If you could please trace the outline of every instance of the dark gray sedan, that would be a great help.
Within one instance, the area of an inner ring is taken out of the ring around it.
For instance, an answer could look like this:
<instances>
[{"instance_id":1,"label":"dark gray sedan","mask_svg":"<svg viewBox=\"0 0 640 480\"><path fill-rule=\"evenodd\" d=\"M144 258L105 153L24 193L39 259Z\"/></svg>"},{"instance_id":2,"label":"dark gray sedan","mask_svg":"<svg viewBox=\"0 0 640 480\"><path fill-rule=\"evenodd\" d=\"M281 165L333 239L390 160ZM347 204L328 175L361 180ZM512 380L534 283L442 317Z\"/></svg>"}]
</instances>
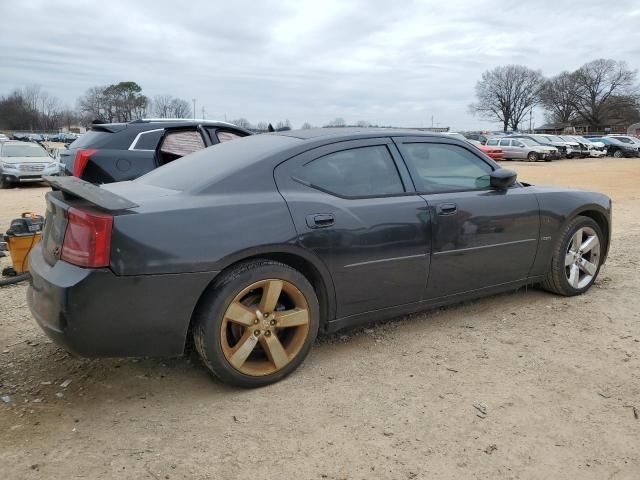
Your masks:
<instances>
[{"instance_id":1,"label":"dark gray sedan","mask_svg":"<svg viewBox=\"0 0 640 480\"><path fill-rule=\"evenodd\" d=\"M32 279L27 297L32 313L47 334L70 351L83 356L152 356L181 354L191 336L205 364L224 381L246 387L262 386L283 378L302 363L318 334L534 284L561 295L580 295L590 288L607 256L610 240L611 200L603 194L556 187L539 187L516 181L516 173L501 168L471 144L448 136L384 129L318 129L251 136L188 155L131 182L122 182L99 187L72 177L50 179L54 191L47 194L47 217L43 240L30 256Z\"/></svg>"}]
</instances>

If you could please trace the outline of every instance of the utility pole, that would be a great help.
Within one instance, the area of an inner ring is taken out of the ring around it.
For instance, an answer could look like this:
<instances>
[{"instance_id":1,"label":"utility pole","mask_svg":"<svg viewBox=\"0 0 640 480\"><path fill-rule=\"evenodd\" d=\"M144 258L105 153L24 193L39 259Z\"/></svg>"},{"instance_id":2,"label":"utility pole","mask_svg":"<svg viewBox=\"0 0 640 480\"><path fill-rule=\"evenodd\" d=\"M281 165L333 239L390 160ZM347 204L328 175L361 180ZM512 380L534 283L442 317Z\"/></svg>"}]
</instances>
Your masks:
<instances>
[{"instance_id":1,"label":"utility pole","mask_svg":"<svg viewBox=\"0 0 640 480\"><path fill-rule=\"evenodd\" d=\"M196 99L194 98L192 99L193 105L193 119L195 122L196 118Z\"/></svg>"},{"instance_id":2,"label":"utility pole","mask_svg":"<svg viewBox=\"0 0 640 480\"><path fill-rule=\"evenodd\" d=\"M531 107L529 114L529 133L533 133L532 130L532 109Z\"/></svg>"},{"instance_id":3,"label":"utility pole","mask_svg":"<svg viewBox=\"0 0 640 480\"><path fill-rule=\"evenodd\" d=\"M201 118L203 119L207 118L205 116L205 108L204 106L201 108L202 116Z\"/></svg>"}]
</instances>

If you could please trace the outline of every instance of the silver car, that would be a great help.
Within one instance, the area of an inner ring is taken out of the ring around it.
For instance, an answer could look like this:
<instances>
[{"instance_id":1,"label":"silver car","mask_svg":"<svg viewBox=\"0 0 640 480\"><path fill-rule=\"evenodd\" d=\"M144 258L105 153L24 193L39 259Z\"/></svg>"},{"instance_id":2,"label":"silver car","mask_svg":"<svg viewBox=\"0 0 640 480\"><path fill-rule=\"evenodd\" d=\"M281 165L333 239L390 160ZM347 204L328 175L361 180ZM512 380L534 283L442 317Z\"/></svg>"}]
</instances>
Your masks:
<instances>
[{"instance_id":1,"label":"silver car","mask_svg":"<svg viewBox=\"0 0 640 480\"><path fill-rule=\"evenodd\" d=\"M496 146L503 150L504 158L512 160L519 159L525 159L529 161L536 161L540 160L549 161L559 158L559 154L557 148L541 145L532 140L525 138L516 138L502 137L500 138L491 138L487 140L486 146Z\"/></svg>"},{"instance_id":2,"label":"silver car","mask_svg":"<svg viewBox=\"0 0 640 480\"><path fill-rule=\"evenodd\" d=\"M52 158L43 147L35 143L15 141L7 141L0 143L0 188L6 188L10 187L14 184L24 182L37 182L42 181L43 176L50 175L57 175L59 172L59 163Z\"/></svg>"}]
</instances>

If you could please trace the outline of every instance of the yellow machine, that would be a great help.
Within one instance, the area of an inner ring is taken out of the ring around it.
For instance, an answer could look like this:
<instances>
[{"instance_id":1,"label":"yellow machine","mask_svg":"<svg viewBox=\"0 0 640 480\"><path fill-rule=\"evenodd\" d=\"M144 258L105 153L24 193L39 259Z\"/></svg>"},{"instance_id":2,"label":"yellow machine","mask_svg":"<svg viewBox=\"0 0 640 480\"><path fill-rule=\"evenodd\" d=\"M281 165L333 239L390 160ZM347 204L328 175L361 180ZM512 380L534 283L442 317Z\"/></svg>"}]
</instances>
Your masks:
<instances>
[{"instance_id":1,"label":"yellow machine","mask_svg":"<svg viewBox=\"0 0 640 480\"><path fill-rule=\"evenodd\" d=\"M8 276L13 276L22 274L28 271L29 267L28 262L28 255L31 250L41 239L42 231L44 220L42 216L29 212L24 212L20 218L12 220L9 230L5 233L4 238L12 260L12 266L3 270L2 274Z\"/></svg>"}]
</instances>

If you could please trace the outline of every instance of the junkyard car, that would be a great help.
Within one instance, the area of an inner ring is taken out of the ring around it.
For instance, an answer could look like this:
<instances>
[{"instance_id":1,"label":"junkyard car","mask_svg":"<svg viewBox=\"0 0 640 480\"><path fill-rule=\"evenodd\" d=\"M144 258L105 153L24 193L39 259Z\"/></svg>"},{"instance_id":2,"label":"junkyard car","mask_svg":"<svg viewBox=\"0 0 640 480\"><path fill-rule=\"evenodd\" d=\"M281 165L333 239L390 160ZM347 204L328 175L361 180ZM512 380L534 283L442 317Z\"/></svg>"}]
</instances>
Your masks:
<instances>
[{"instance_id":1,"label":"junkyard car","mask_svg":"<svg viewBox=\"0 0 640 480\"><path fill-rule=\"evenodd\" d=\"M556 148L539 144L532 140L525 138L519 138L502 137L498 138L491 138L487 140L486 146L489 147L493 146L502 149L504 158L512 160L519 159L525 159L529 161L536 161L540 160L549 161L559 158L559 154Z\"/></svg>"},{"instance_id":2,"label":"junkyard car","mask_svg":"<svg viewBox=\"0 0 640 480\"><path fill-rule=\"evenodd\" d=\"M47 216L42 240L29 256L32 277L27 300L35 319L52 339L74 353L86 356L152 356L181 354L191 336L206 366L225 382L250 388L278 381L298 367L309 352L319 330L326 332L535 284L566 297L588 291L609 251L611 200L603 194L563 188L534 186L516 181L516 173L504 169L468 142L446 136L407 130L341 128L293 131L251 136L202 150L163 166L134 181L97 186L70 176L50 180L56 190L47 194Z\"/></svg>"},{"instance_id":3,"label":"junkyard car","mask_svg":"<svg viewBox=\"0 0 640 480\"><path fill-rule=\"evenodd\" d=\"M57 161L52 158L44 148L36 143L17 141L0 142L0 188L8 188L18 183L31 182L41 182L44 176L57 175L59 172L59 165Z\"/></svg>"}]
</instances>

